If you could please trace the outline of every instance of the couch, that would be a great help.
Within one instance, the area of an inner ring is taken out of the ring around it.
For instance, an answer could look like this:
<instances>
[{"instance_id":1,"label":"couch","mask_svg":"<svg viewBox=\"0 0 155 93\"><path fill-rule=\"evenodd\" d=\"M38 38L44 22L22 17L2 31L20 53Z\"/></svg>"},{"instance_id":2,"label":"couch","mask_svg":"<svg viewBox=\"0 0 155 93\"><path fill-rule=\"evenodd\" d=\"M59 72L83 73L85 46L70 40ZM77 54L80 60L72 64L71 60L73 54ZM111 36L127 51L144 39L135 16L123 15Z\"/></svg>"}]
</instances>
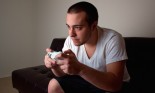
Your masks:
<instances>
[{"instance_id":1,"label":"couch","mask_svg":"<svg viewBox=\"0 0 155 93\"><path fill-rule=\"evenodd\" d=\"M118 93L155 93L155 86L154 88L155 80L155 38L141 37L124 37L128 58L128 60L126 64L128 70L131 77L131 78L130 82L123 86L122 90ZM47 89L49 81L54 77L55 77L51 71L43 65L39 65L39 66L30 67L14 70L12 73L12 80L13 88L17 89L19 92L20 93L47 93ZM62 49L65 39L66 38L54 38L52 42L50 48L52 48L54 50L59 51Z\"/></svg>"}]
</instances>

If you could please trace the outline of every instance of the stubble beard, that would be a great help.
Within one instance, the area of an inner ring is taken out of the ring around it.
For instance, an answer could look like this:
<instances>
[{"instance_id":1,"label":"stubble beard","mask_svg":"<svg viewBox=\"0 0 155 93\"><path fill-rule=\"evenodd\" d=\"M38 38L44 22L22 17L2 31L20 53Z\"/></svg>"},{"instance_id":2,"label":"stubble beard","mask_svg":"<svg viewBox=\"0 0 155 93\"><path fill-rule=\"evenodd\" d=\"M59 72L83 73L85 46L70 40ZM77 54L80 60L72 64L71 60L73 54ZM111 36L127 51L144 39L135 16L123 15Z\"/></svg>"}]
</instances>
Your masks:
<instances>
[{"instance_id":1,"label":"stubble beard","mask_svg":"<svg viewBox=\"0 0 155 93\"><path fill-rule=\"evenodd\" d=\"M74 43L75 46L80 46L86 44L89 40L91 38L92 32L90 32L89 35L88 35L86 40L82 42L81 42L78 44Z\"/></svg>"}]
</instances>

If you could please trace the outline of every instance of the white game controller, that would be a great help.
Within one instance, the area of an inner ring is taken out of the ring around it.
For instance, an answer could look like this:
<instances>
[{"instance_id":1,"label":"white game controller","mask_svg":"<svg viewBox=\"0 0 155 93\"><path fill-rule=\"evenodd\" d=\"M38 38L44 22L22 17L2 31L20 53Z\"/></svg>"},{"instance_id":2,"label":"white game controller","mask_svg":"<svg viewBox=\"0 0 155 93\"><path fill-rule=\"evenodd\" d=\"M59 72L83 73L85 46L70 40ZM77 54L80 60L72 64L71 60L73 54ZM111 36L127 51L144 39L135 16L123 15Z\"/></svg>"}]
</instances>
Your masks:
<instances>
[{"instance_id":1,"label":"white game controller","mask_svg":"<svg viewBox=\"0 0 155 93\"><path fill-rule=\"evenodd\" d=\"M52 59L56 61L56 57L55 59L56 55L57 55L63 52L59 51L60 52L55 51L51 51L53 52L48 52L48 56Z\"/></svg>"}]
</instances>

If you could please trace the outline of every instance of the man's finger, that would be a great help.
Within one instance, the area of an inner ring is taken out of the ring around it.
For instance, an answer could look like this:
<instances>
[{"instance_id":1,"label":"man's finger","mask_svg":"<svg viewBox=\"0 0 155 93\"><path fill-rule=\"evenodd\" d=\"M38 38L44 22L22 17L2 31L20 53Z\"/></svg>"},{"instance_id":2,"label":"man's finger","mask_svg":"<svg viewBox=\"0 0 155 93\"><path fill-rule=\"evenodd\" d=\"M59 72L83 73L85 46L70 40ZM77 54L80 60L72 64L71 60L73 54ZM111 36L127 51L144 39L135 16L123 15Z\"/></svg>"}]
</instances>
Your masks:
<instances>
[{"instance_id":1,"label":"man's finger","mask_svg":"<svg viewBox=\"0 0 155 93\"><path fill-rule=\"evenodd\" d=\"M48 49L47 47L46 52L51 52L52 51L49 47Z\"/></svg>"},{"instance_id":2,"label":"man's finger","mask_svg":"<svg viewBox=\"0 0 155 93\"><path fill-rule=\"evenodd\" d=\"M60 65L64 65L65 64L65 60L61 59L57 59L56 62L56 64L60 66Z\"/></svg>"},{"instance_id":3,"label":"man's finger","mask_svg":"<svg viewBox=\"0 0 155 93\"><path fill-rule=\"evenodd\" d=\"M72 50L68 49L69 50L64 51L64 55L65 54L68 56L75 56L75 55Z\"/></svg>"}]
</instances>

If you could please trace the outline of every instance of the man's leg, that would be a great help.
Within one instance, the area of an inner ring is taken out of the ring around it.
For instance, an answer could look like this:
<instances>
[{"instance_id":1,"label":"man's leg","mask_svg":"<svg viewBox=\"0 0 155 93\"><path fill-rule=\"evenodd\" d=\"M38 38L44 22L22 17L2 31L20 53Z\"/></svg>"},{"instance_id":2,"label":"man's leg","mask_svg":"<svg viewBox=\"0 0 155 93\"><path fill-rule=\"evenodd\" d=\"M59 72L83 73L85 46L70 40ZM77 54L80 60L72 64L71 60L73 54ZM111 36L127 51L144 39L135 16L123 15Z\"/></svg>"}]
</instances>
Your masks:
<instances>
[{"instance_id":1,"label":"man's leg","mask_svg":"<svg viewBox=\"0 0 155 93\"><path fill-rule=\"evenodd\" d=\"M48 93L64 93L64 92L60 85L56 79L51 79L53 80L50 80L48 87Z\"/></svg>"}]
</instances>

